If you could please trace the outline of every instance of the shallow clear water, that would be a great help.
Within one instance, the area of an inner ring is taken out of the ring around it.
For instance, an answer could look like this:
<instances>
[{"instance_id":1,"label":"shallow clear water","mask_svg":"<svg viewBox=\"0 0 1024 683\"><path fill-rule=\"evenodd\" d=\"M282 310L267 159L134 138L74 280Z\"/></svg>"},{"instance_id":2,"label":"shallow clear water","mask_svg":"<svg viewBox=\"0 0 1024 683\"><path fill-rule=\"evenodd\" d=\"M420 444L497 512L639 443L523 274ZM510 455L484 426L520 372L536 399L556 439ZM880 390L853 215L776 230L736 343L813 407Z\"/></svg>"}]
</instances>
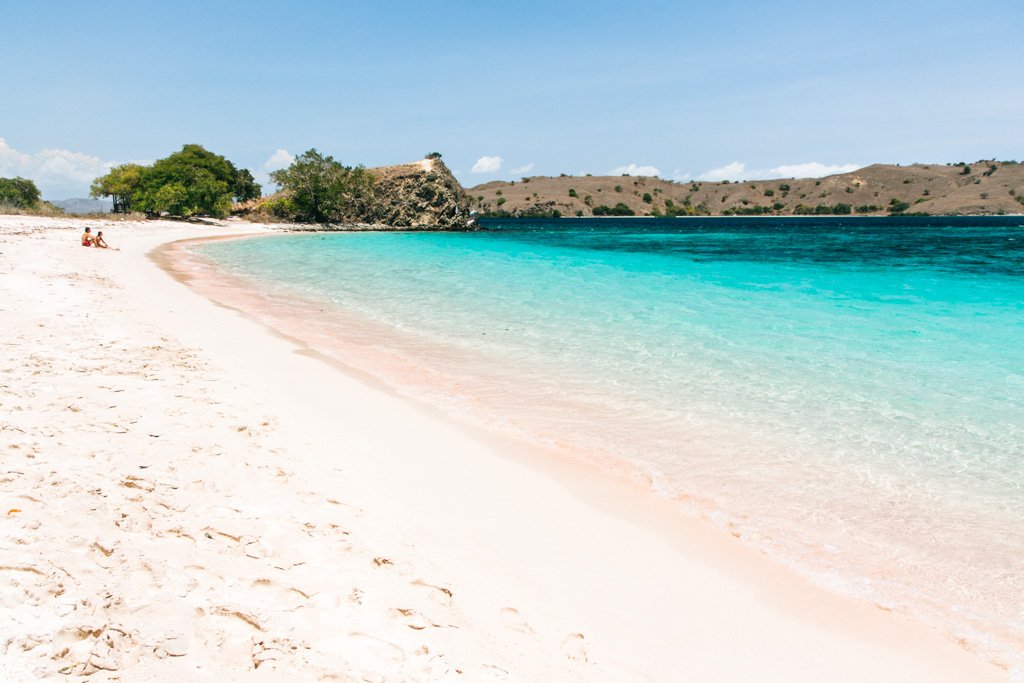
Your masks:
<instances>
[{"instance_id":1,"label":"shallow clear water","mask_svg":"<svg viewBox=\"0 0 1024 683\"><path fill-rule=\"evenodd\" d=\"M365 233L309 234L205 244L196 248L223 267L266 288L268 307L291 310L277 321L304 327L307 340L401 389L491 426L568 449L599 464L650 482L653 489L701 512L825 585L905 611L969 641L988 655L1019 668L1024 629L1024 218L720 219L492 221L479 233Z\"/></svg>"}]
</instances>

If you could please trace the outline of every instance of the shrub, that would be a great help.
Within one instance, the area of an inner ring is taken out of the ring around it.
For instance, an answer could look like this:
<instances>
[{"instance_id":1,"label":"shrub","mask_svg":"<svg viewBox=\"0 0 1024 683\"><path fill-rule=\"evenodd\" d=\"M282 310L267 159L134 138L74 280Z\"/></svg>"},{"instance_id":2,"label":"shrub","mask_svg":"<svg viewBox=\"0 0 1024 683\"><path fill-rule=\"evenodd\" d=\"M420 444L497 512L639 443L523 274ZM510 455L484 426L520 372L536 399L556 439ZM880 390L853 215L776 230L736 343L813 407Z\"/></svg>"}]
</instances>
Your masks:
<instances>
[{"instance_id":1,"label":"shrub","mask_svg":"<svg viewBox=\"0 0 1024 683\"><path fill-rule=\"evenodd\" d=\"M850 204L842 203L836 203L832 208L832 213L842 215L846 215L851 213L852 208Z\"/></svg>"},{"instance_id":2,"label":"shrub","mask_svg":"<svg viewBox=\"0 0 1024 683\"><path fill-rule=\"evenodd\" d=\"M581 217L584 216L584 212L581 210L577 210L575 214L577 217Z\"/></svg>"},{"instance_id":3,"label":"shrub","mask_svg":"<svg viewBox=\"0 0 1024 683\"><path fill-rule=\"evenodd\" d=\"M964 164L962 169L960 173L960 175L967 175L971 173L972 171L971 167L968 165Z\"/></svg>"},{"instance_id":4,"label":"shrub","mask_svg":"<svg viewBox=\"0 0 1024 683\"><path fill-rule=\"evenodd\" d=\"M723 212L724 215L738 215L742 216L759 215L764 215L770 213L770 210L766 207L759 205L753 205L755 206L741 207L736 207Z\"/></svg>"},{"instance_id":5,"label":"shrub","mask_svg":"<svg viewBox=\"0 0 1024 683\"><path fill-rule=\"evenodd\" d=\"M506 203L506 199L503 197L497 198L496 205L499 206L499 207Z\"/></svg>"},{"instance_id":6,"label":"shrub","mask_svg":"<svg viewBox=\"0 0 1024 683\"><path fill-rule=\"evenodd\" d=\"M598 206L593 208L593 215L598 216L632 216L636 213L625 204L620 202L613 207L609 207L605 205Z\"/></svg>"},{"instance_id":7,"label":"shrub","mask_svg":"<svg viewBox=\"0 0 1024 683\"><path fill-rule=\"evenodd\" d=\"M778 211L782 210L785 206L785 204L777 201L772 204L772 208L777 211Z\"/></svg>"},{"instance_id":8,"label":"shrub","mask_svg":"<svg viewBox=\"0 0 1024 683\"><path fill-rule=\"evenodd\" d=\"M642 197L642 201L649 204L652 203L653 199L652 195L649 193L644 193Z\"/></svg>"},{"instance_id":9,"label":"shrub","mask_svg":"<svg viewBox=\"0 0 1024 683\"><path fill-rule=\"evenodd\" d=\"M788 192L790 189L790 185L786 184L782 184L779 186L779 190L783 192Z\"/></svg>"},{"instance_id":10,"label":"shrub","mask_svg":"<svg viewBox=\"0 0 1024 683\"><path fill-rule=\"evenodd\" d=\"M572 188L571 187L568 191L568 195L569 197L578 198L578 194L576 190Z\"/></svg>"},{"instance_id":11,"label":"shrub","mask_svg":"<svg viewBox=\"0 0 1024 683\"><path fill-rule=\"evenodd\" d=\"M428 153L425 157L427 159L440 159L442 158L442 154L438 152L430 152L432 153Z\"/></svg>"},{"instance_id":12,"label":"shrub","mask_svg":"<svg viewBox=\"0 0 1024 683\"><path fill-rule=\"evenodd\" d=\"M765 197L773 197L775 193L774 190L770 189L766 189L763 193Z\"/></svg>"},{"instance_id":13,"label":"shrub","mask_svg":"<svg viewBox=\"0 0 1024 683\"><path fill-rule=\"evenodd\" d=\"M871 213L880 210L880 207L873 205L861 205L856 207L855 211L862 214L865 213Z\"/></svg>"},{"instance_id":14,"label":"shrub","mask_svg":"<svg viewBox=\"0 0 1024 683\"><path fill-rule=\"evenodd\" d=\"M892 198L890 202L889 209L890 213L901 213L905 211L911 206L907 203L902 201L896 198Z\"/></svg>"},{"instance_id":15,"label":"shrub","mask_svg":"<svg viewBox=\"0 0 1024 683\"><path fill-rule=\"evenodd\" d=\"M620 193L624 190L623 189L621 185L617 185L614 187L614 191Z\"/></svg>"}]
</instances>

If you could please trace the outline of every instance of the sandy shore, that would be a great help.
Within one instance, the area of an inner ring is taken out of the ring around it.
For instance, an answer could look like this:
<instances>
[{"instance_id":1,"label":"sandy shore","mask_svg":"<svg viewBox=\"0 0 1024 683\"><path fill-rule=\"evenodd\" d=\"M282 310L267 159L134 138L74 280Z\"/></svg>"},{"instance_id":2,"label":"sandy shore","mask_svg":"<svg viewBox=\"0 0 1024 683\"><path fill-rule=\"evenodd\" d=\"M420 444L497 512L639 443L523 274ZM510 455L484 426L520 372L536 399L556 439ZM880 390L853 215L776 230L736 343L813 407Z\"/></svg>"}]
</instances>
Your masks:
<instances>
[{"instance_id":1,"label":"sandy shore","mask_svg":"<svg viewBox=\"0 0 1024 683\"><path fill-rule=\"evenodd\" d=\"M655 496L570 462L469 429L337 367L239 313L204 300L146 256L166 241L265 230L242 222L215 226L0 217L0 670L4 681L42 678L137 681L332 680L977 681L1008 679L1007 673L935 633L883 609L825 593L707 524L683 516ZM84 224L100 226L115 252L80 248L76 238Z\"/></svg>"}]
</instances>

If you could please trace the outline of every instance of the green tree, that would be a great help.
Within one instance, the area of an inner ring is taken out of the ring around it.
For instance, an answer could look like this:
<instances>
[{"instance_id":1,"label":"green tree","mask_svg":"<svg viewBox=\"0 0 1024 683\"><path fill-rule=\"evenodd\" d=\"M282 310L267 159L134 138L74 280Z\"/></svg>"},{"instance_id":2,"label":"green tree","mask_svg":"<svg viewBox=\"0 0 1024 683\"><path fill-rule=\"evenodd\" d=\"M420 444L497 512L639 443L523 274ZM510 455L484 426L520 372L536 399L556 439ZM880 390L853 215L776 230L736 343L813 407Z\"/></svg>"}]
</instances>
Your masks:
<instances>
[{"instance_id":1,"label":"green tree","mask_svg":"<svg viewBox=\"0 0 1024 683\"><path fill-rule=\"evenodd\" d=\"M329 156L324 156L314 148L298 156L288 168L273 172L271 179L286 192L285 210L291 219L302 222L329 223L360 215L365 209L372 198L373 176L362 166L346 167Z\"/></svg>"},{"instance_id":2,"label":"green tree","mask_svg":"<svg viewBox=\"0 0 1024 683\"><path fill-rule=\"evenodd\" d=\"M234 186L231 188L236 202L241 202L260 198L262 195L262 189L256 181L250 171L246 169L237 169L236 173Z\"/></svg>"},{"instance_id":3,"label":"green tree","mask_svg":"<svg viewBox=\"0 0 1024 683\"><path fill-rule=\"evenodd\" d=\"M6 204L21 209L34 209L39 207L41 200L41 195L35 183L31 180L20 177L13 178L0 178L0 204Z\"/></svg>"},{"instance_id":4,"label":"green tree","mask_svg":"<svg viewBox=\"0 0 1024 683\"><path fill-rule=\"evenodd\" d=\"M90 196L96 198L110 196L113 200L113 212L118 213L129 213L132 209L132 198L139 189L145 168L137 164L126 164L112 168L108 174L94 180L90 189Z\"/></svg>"},{"instance_id":5,"label":"green tree","mask_svg":"<svg viewBox=\"0 0 1024 683\"><path fill-rule=\"evenodd\" d=\"M208 151L200 145L187 144L179 151L147 167L130 164L119 166L93 182L90 193L93 197L110 196L114 198L116 211L140 210L150 214L168 213L175 216L210 215L221 217L228 214L233 199L240 201L259 197L262 191L248 170L236 168L227 158Z\"/></svg>"},{"instance_id":6,"label":"green tree","mask_svg":"<svg viewBox=\"0 0 1024 683\"><path fill-rule=\"evenodd\" d=\"M900 213L906 211L910 206L909 204L900 200L896 198L892 198L890 202L889 209L890 213Z\"/></svg>"},{"instance_id":7,"label":"green tree","mask_svg":"<svg viewBox=\"0 0 1024 683\"><path fill-rule=\"evenodd\" d=\"M609 207L605 205L601 205L593 208L592 213L596 216L632 216L636 213L628 207L625 203L620 202L613 207Z\"/></svg>"}]
</instances>

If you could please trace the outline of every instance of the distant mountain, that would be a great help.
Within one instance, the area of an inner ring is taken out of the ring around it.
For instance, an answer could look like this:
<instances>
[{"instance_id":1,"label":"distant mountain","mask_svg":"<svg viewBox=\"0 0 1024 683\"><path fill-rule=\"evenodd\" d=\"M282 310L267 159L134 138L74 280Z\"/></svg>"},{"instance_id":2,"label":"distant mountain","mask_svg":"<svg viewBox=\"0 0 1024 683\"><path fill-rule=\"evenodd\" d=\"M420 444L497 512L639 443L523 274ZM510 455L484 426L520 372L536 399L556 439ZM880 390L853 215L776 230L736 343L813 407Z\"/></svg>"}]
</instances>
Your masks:
<instances>
[{"instance_id":1,"label":"distant mountain","mask_svg":"<svg viewBox=\"0 0 1024 683\"><path fill-rule=\"evenodd\" d=\"M112 201L108 199L71 198L72 199L54 200L48 202L62 209L69 214L79 214L106 213L111 211L112 207Z\"/></svg>"},{"instance_id":2,"label":"distant mountain","mask_svg":"<svg viewBox=\"0 0 1024 683\"><path fill-rule=\"evenodd\" d=\"M985 160L966 164L871 165L853 172L818 178L717 182L695 181L675 182L654 177L632 176L593 176L527 177L515 182L493 181L467 189L473 208L482 214L522 216L665 215L806 215L921 213L936 215L987 215L1024 213L1024 163Z\"/></svg>"}]
</instances>

